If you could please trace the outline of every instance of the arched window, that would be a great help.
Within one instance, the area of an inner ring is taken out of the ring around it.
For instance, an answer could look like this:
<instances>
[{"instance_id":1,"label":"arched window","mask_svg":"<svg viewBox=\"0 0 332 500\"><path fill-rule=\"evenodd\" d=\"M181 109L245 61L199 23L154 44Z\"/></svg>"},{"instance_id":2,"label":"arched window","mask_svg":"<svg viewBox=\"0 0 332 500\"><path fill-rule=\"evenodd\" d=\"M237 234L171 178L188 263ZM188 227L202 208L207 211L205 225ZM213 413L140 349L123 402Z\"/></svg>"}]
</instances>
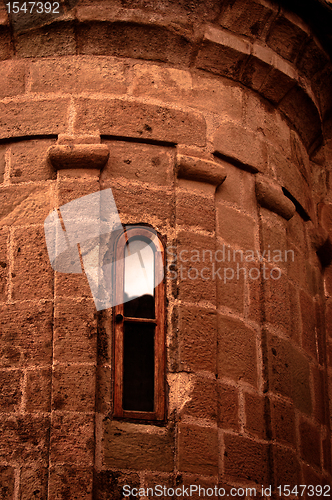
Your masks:
<instances>
[{"instance_id":1,"label":"arched window","mask_svg":"<svg viewBox=\"0 0 332 500\"><path fill-rule=\"evenodd\" d=\"M127 226L124 232L118 239L116 246L115 277L114 281L116 298L114 310L114 416L133 419L154 420L163 420L165 409L165 299L163 273L164 267L164 249L160 240L154 231L148 227L140 226Z\"/></svg>"}]
</instances>

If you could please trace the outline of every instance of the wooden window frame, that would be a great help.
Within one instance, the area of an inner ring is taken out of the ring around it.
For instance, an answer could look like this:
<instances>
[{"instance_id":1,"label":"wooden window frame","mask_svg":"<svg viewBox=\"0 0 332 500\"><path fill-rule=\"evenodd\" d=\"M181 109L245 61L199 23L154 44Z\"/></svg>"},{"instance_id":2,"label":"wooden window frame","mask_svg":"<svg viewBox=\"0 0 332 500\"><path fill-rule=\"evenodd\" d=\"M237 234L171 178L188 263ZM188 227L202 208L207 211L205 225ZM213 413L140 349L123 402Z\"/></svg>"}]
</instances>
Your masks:
<instances>
[{"instance_id":1,"label":"wooden window frame","mask_svg":"<svg viewBox=\"0 0 332 500\"><path fill-rule=\"evenodd\" d=\"M155 231L144 226L136 227L126 226L124 233L120 235L116 243L115 255L114 278L116 302L113 311L114 339L113 346L114 410L113 416L118 418L138 420L162 421L165 417L165 286L164 279L154 288L155 306L155 319L124 317L124 306L123 302L124 286L124 254L126 246L131 239L140 237L147 240L153 248L155 257L155 277L160 276L160 272L164 272L164 262L165 256L164 247ZM154 411L136 411L123 409L123 359L124 325L125 321L130 322L155 324L154 349ZM156 258L157 253L162 258Z\"/></svg>"}]
</instances>

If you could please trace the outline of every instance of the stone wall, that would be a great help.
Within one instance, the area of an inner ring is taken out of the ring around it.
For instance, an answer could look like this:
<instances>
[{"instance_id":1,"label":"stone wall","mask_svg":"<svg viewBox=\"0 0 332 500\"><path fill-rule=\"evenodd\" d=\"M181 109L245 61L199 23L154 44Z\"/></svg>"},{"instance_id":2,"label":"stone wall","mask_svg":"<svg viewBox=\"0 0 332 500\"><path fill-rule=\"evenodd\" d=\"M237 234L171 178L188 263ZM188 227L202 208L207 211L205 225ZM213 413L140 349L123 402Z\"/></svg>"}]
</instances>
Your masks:
<instances>
[{"instance_id":1,"label":"stone wall","mask_svg":"<svg viewBox=\"0 0 332 500\"><path fill-rule=\"evenodd\" d=\"M5 7L0 7L0 277L0 427L0 497L7 500L122 499L122 487L201 485L205 487L252 487L305 484L331 484L330 392L332 299L331 276L332 198L330 188L332 157L331 112L332 62L314 33L299 17L268 1L244 0L196 2L81 1L55 18L25 25L7 16ZM112 416L112 309L97 313L85 275L53 272L48 257L42 224L51 210L81 196L111 187L123 224L150 224L179 259L166 273L167 416L163 425L115 420ZM224 251L253 251L253 262L214 262L181 262L193 250L219 255ZM104 167L94 164L94 145L106 145L110 154ZM51 153L55 147L66 146L64 156L57 163ZM273 263L266 252L283 251L281 262ZM81 147L85 169L74 153ZM188 277L190 266L198 271L198 279ZM177 281L171 278L171 268L178 273ZM181 277L179 263L187 267Z\"/></svg>"}]
</instances>

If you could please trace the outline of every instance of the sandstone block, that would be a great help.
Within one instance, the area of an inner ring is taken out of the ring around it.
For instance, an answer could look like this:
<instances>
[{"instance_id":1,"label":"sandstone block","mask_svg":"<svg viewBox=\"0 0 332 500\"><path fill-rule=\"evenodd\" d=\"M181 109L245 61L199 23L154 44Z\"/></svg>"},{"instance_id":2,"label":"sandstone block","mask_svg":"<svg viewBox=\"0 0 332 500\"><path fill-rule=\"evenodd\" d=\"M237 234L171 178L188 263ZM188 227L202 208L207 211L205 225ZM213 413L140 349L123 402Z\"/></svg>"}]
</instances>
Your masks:
<instances>
[{"instance_id":1,"label":"sandstone block","mask_svg":"<svg viewBox=\"0 0 332 500\"><path fill-rule=\"evenodd\" d=\"M1 412L14 412L18 411L21 402L22 394L23 372L20 370L0 370L0 408Z\"/></svg>"},{"instance_id":2,"label":"sandstone block","mask_svg":"<svg viewBox=\"0 0 332 500\"><path fill-rule=\"evenodd\" d=\"M207 231L213 232L215 229L215 205L213 197L206 197L200 196L191 192L182 191L177 191L176 198L176 218L178 226L186 226L199 227Z\"/></svg>"},{"instance_id":3,"label":"sandstone block","mask_svg":"<svg viewBox=\"0 0 332 500\"><path fill-rule=\"evenodd\" d=\"M307 31L298 23L296 19L281 13L274 21L268 35L267 44L276 52L286 59L294 62L296 58L301 50L301 48L308 37Z\"/></svg>"},{"instance_id":4,"label":"sandstone block","mask_svg":"<svg viewBox=\"0 0 332 500\"><path fill-rule=\"evenodd\" d=\"M208 183L216 186L216 187L223 183L226 177L225 169L218 163L193 157L182 155L177 155L177 176L180 178Z\"/></svg>"},{"instance_id":5,"label":"sandstone block","mask_svg":"<svg viewBox=\"0 0 332 500\"><path fill-rule=\"evenodd\" d=\"M245 397L245 410L246 414L245 421L246 430L251 434L262 439L266 439L268 436L268 430L267 425L268 419L268 402L266 398L257 394L251 393L246 393L244 397Z\"/></svg>"},{"instance_id":6,"label":"sandstone block","mask_svg":"<svg viewBox=\"0 0 332 500\"><path fill-rule=\"evenodd\" d=\"M25 89L25 73L26 75L25 63L24 61L16 60L9 60L0 62L0 98L15 96L24 93Z\"/></svg>"},{"instance_id":7,"label":"sandstone block","mask_svg":"<svg viewBox=\"0 0 332 500\"><path fill-rule=\"evenodd\" d=\"M95 401L95 389L96 385L95 368L90 366L86 366L82 365L76 366L58 364L54 367L53 376L52 406L54 410L85 412L94 411Z\"/></svg>"},{"instance_id":8,"label":"sandstone block","mask_svg":"<svg viewBox=\"0 0 332 500\"><path fill-rule=\"evenodd\" d=\"M226 5L218 22L225 28L237 33L250 37L260 38L267 29L271 22L271 19L274 15L274 11L271 6L264 5L258 2L252 2L249 0L237 0L230 4Z\"/></svg>"},{"instance_id":9,"label":"sandstone block","mask_svg":"<svg viewBox=\"0 0 332 500\"><path fill-rule=\"evenodd\" d=\"M300 484L301 484L301 470L298 458L295 452L291 450L278 446L273 446L273 457L275 472L274 470L275 482L276 485L281 485L288 484L290 489L292 489Z\"/></svg>"},{"instance_id":10,"label":"sandstone block","mask_svg":"<svg viewBox=\"0 0 332 500\"><path fill-rule=\"evenodd\" d=\"M300 440L301 456L306 462L319 468L321 467L321 439L320 435L319 428L307 421L302 418L300 422L299 428L300 434Z\"/></svg>"},{"instance_id":11,"label":"sandstone block","mask_svg":"<svg viewBox=\"0 0 332 500\"><path fill-rule=\"evenodd\" d=\"M206 127L204 118L197 112L185 112L170 108L154 105L115 99L95 99L79 98L75 100L76 115L74 127L76 132L83 133L96 131L103 135L113 135L170 142L171 143L181 143L199 146L204 146L206 141Z\"/></svg>"},{"instance_id":12,"label":"sandstone block","mask_svg":"<svg viewBox=\"0 0 332 500\"><path fill-rule=\"evenodd\" d=\"M125 94L127 89L126 77L127 71L126 65L123 61L112 58L95 58L71 56L59 58L34 61L30 66L31 92L55 92L72 93L89 92L118 93Z\"/></svg>"},{"instance_id":13,"label":"sandstone block","mask_svg":"<svg viewBox=\"0 0 332 500\"><path fill-rule=\"evenodd\" d=\"M54 358L59 362L78 362L82 363L87 362L96 362L97 342L96 338L97 332L97 326L95 305L92 300L86 299L59 299L56 300L55 307L54 332Z\"/></svg>"},{"instance_id":14,"label":"sandstone block","mask_svg":"<svg viewBox=\"0 0 332 500\"><path fill-rule=\"evenodd\" d=\"M310 147L314 145L315 141L320 137L321 131L321 126L319 113L314 103L305 91L299 87L294 87L281 101L278 108L285 114L294 125L300 136L304 144L310 151Z\"/></svg>"},{"instance_id":15,"label":"sandstone block","mask_svg":"<svg viewBox=\"0 0 332 500\"><path fill-rule=\"evenodd\" d=\"M152 471L173 471L173 465L174 438L172 430L167 428L159 428L141 425L138 428L136 424L115 422L107 420L104 425L104 438L105 442L104 455L105 465L112 468L144 470L145 469Z\"/></svg>"},{"instance_id":16,"label":"sandstone block","mask_svg":"<svg viewBox=\"0 0 332 500\"><path fill-rule=\"evenodd\" d=\"M228 429L239 430L239 398L238 389L225 383L218 382L217 388L218 392L218 426L224 429Z\"/></svg>"},{"instance_id":17,"label":"sandstone block","mask_svg":"<svg viewBox=\"0 0 332 500\"><path fill-rule=\"evenodd\" d=\"M196 376L192 383L193 385L188 401L181 410L181 415L190 415L197 418L206 418L212 420L216 420L217 414L217 388L216 381L207 377Z\"/></svg>"},{"instance_id":18,"label":"sandstone block","mask_svg":"<svg viewBox=\"0 0 332 500\"><path fill-rule=\"evenodd\" d=\"M196 59L196 67L200 69L205 69L213 73L229 77L234 79L238 77L242 67L250 54L250 47L248 42L237 37L226 31L210 26L206 28L203 40Z\"/></svg>"},{"instance_id":19,"label":"sandstone block","mask_svg":"<svg viewBox=\"0 0 332 500\"><path fill-rule=\"evenodd\" d=\"M45 219L54 206L54 191L53 186L48 183L42 186L31 183L30 184L6 186L0 187L0 201L1 199L0 214L1 226L26 226L32 224L43 224ZM32 230L30 228L30 235Z\"/></svg>"},{"instance_id":20,"label":"sandstone block","mask_svg":"<svg viewBox=\"0 0 332 500\"><path fill-rule=\"evenodd\" d=\"M297 62L297 66L302 73L310 80L328 64L328 60L327 55L318 44L317 40L311 39L306 45Z\"/></svg>"},{"instance_id":21,"label":"sandstone block","mask_svg":"<svg viewBox=\"0 0 332 500\"><path fill-rule=\"evenodd\" d=\"M215 373L216 369L217 327L217 320L215 312L206 309L195 307L190 307L180 306L178 313L179 317L178 324L179 365L183 371L193 371L206 370Z\"/></svg>"},{"instance_id":22,"label":"sandstone block","mask_svg":"<svg viewBox=\"0 0 332 500\"><path fill-rule=\"evenodd\" d=\"M101 180L121 177L131 181L135 180L158 185L172 187L174 180L174 150L169 148L164 148L159 146L153 145L132 143L120 141L111 141L105 140L104 143L108 146L110 153L109 159L101 174Z\"/></svg>"},{"instance_id":23,"label":"sandstone block","mask_svg":"<svg viewBox=\"0 0 332 500\"><path fill-rule=\"evenodd\" d=\"M290 398L293 400L295 407L305 413L310 414L312 410L312 403L310 385L309 363L306 357L300 352L288 341L269 334L268 343L269 369L270 390Z\"/></svg>"},{"instance_id":24,"label":"sandstone block","mask_svg":"<svg viewBox=\"0 0 332 500\"><path fill-rule=\"evenodd\" d=\"M126 57L138 59L153 60L181 64L186 66L189 64L191 52L191 42L184 36L161 26L135 22L115 22L111 23L99 22L90 22L87 24L81 24L77 32L78 46L80 54L108 55L120 57Z\"/></svg>"},{"instance_id":25,"label":"sandstone block","mask_svg":"<svg viewBox=\"0 0 332 500\"><path fill-rule=\"evenodd\" d=\"M69 99L65 98L49 99L40 100L0 103L0 111L2 118L2 122L0 128L0 138L5 138L25 136L29 135L56 134L66 131L67 127ZM52 115L52 120L48 119Z\"/></svg>"},{"instance_id":26,"label":"sandstone block","mask_svg":"<svg viewBox=\"0 0 332 500\"><path fill-rule=\"evenodd\" d=\"M91 168L96 169L102 169L108 160L109 155L109 151L106 145L102 144L84 144L80 145L55 145L50 147L48 151L47 156L54 169L54 170L63 169Z\"/></svg>"},{"instance_id":27,"label":"sandstone block","mask_svg":"<svg viewBox=\"0 0 332 500\"><path fill-rule=\"evenodd\" d=\"M188 472L204 475L212 475L214 476L218 474L218 432L217 428L204 427L200 427L196 425L180 424L179 426L178 445L179 450L178 461L178 467L179 471Z\"/></svg>"},{"instance_id":28,"label":"sandstone block","mask_svg":"<svg viewBox=\"0 0 332 500\"><path fill-rule=\"evenodd\" d=\"M50 411L51 395L51 386L52 374L50 368L40 368L27 371L27 383L25 397L26 401L25 408L27 412L41 411L48 412Z\"/></svg>"},{"instance_id":29,"label":"sandstone block","mask_svg":"<svg viewBox=\"0 0 332 500\"><path fill-rule=\"evenodd\" d=\"M46 465L48 460L49 423L49 419L46 417L27 414L23 416L1 417L0 422L0 427L2 439L0 445L0 455L2 461L19 463L25 465L30 462L38 462L42 465Z\"/></svg>"},{"instance_id":30,"label":"sandstone block","mask_svg":"<svg viewBox=\"0 0 332 500\"><path fill-rule=\"evenodd\" d=\"M2 367L30 366L40 364L50 364L52 357L52 336L53 314L53 308L51 303L38 304L31 301L20 303L0 306L0 323L2 334L2 340L0 352L0 363Z\"/></svg>"},{"instance_id":31,"label":"sandstone block","mask_svg":"<svg viewBox=\"0 0 332 500\"><path fill-rule=\"evenodd\" d=\"M3 60L8 59L13 56L13 52L14 54L11 38L11 32L9 27L7 26L1 26L0 29L0 60Z\"/></svg>"},{"instance_id":32,"label":"sandstone block","mask_svg":"<svg viewBox=\"0 0 332 500\"><path fill-rule=\"evenodd\" d=\"M0 183L3 183L4 179L5 169L6 165L6 161L5 157L7 146L5 145L0 145Z\"/></svg>"},{"instance_id":33,"label":"sandstone block","mask_svg":"<svg viewBox=\"0 0 332 500\"><path fill-rule=\"evenodd\" d=\"M244 251L247 250L254 250L256 247L256 221L250 216L246 215L235 209L219 202L216 207L218 236L227 244L229 244L233 247L238 247Z\"/></svg>"},{"instance_id":34,"label":"sandstone block","mask_svg":"<svg viewBox=\"0 0 332 500\"><path fill-rule=\"evenodd\" d=\"M60 462L61 463L89 466L93 465L94 447L94 424L92 415L73 412L63 413L53 411L52 415L50 445L50 455L52 464L55 465Z\"/></svg>"},{"instance_id":35,"label":"sandstone block","mask_svg":"<svg viewBox=\"0 0 332 500\"><path fill-rule=\"evenodd\" d=\"M3 498L3 500L10 500L13 498L14 490L15 476L14 478L15 470L13 467L7 466L0 466L0 490L1 498Z\"/></svg>"},{"instance_id":36,"label":"sandstone block","mask_svg":"<svg viewBox=\"0 0 332 500\"><path fill-rule=\"evenodd\" d=\"M231 122L223 122L218 128L214 138L214 142L215 154L241 168L248 169L254 172L258 171L263 172L266 170L267 156L264 142L253 132Z\"/></svg>"},{"instance_id":37,"label":"sandstone block","mask_svg":"<svg viewBox=\"0 0 332 500\"><path fill-rule=\"evenodd\" d=\"M317 359L317 354L316 332L315 333L316 325L316 317L315 304L312 298L305 292L301 290L300 293L301 318L302 320L302 345L305 350L315 359Z\"/></svg>"},{"instance_id":38,"label":"sandstone block","mask_svg":"<svg viewBox=\"0 0 332 500\"><path fill-rule=\"evenodd\" d=\"M257 363L256 340L256 333L248 327L241 321L237 319L220 315L218 322L218 376L230 378L237 382L242 380L254 386L257 384Z\"/></svg>"},{"instance_id":39,"label":"sandstone block","mask_svg":"<svg viewBox=\"0 0 332 500\"><path fill-rule=\"evenodd\" d=\"M74 55L76 54L76 47L75 34L73 25L68 22L63 22L61 23L55 23L35 29L16 33L15 36L15 43L16 55L23 58L34 57L44 57Z\"/></svg>"},{"instance_id":40,"label":"sandstone block","mask_svg":"<svg viewBox=\"0 0 332 500\"><path fill-rule=\"evenodd\" d=\"M286 444L295 447L296 445L295 418L294 406L285 401L277 399L270 400L272 434L273 438L282 444Z\"/></svg>"},{"instance_id":41,"label":"sandstone block","mask_svg":"<svg viewBox=\"0 0 332 500\"><path fill-rule=\"evenodd\" d=\"M226 477L238 481L244 481L255 482L259 484L269 484L268 455L268 448L267 444L259 443L244 437L231 434L225 434L224 439L225 444L224 463L224 470Z\"/></svg>"},{"instance_id":42,"label":"sandstone block","mask_svg":"<svg viewBox=\"0 0 332 500\"><path fill-rule=\"evenodd\" d=\"M56 179L56 175L47 157L47 151L50 146L55 143L55 139L51 140L40 140L22 141L11 144L11 170L10 175L12 183L16 183L34 181L38 181L52 179Z\"/></svg>"},{"instance_id":43,"label":"sandstone block","mask_svg":"<svg viewBox=\"0 0 332 500\"><path fill-rule=\"evenodd\" d=\"M13 289L12 295L15 300L25 298L30 300L33 298L39 298L49 299L53 298L53 271L50 264L48 256L43 228L37 226L26 229L16 228L14 235L14 262L12 275Z\"/></svg>"},{"instance_id":44,"label":"sandstone block","mask_svg":"<svg viewBox=\"0 0 332 500\"><path fill-rule=\"evenodd\" d=\"M282 190L281 186L269 179L258 175L256 178L256 193L257 199L260 205L276 213L284 218L284 219L289 220L294 214L296 210L295 206L290 199L285 196Z\"/></svg>"},{"instance_id":45,"label":"sandstone block","mask_svg":"<svg viewBox=\"0 0 332 500\"><path fill-rule=\"evenodd\" d=\"M95 486L97 498L101 500L108 500L111 494L115 500L116 499L123 497L123 485L129 485L133 488L140 488L140 479L138 474L129 472L125 472L106 470L96 472L96 481ZM167 483L161 482L154 484L165 484ZM164 500L161 496L159 500ZM165 481L164 477L162 481Z\"/></svg>"},{"instance_id":46,"label":"sandstone block","mask_svg":"<svg viewBox=\"0 0 332 500\"><path fill-rule=\"evenodd\" d=\"M25 500L29 500L34 497L39 499L43 498L47 496L48 480L48 472L46 467L30 466L26 466L21 469L20 482L20 499Z\"/></svg>"},{"instance_id":47,"label":"sandstone block","mask_svg":"<svg viewBox=\"0 0 332 500\"><path fill-rule=\"evenodd\" d=\"M264 305L266 320L267 321L283 329L288 333L290 326L290 312L289 289L287 276L275 265L269 263L266 266L265 276L269 278L264 280L264 290L265 294L264 301Z\"/></svg>"},{"instance_id":48,"label":"sandstone block","mask_svg":"<svg viewBox=\"0 0 332 500\"><path fill-rule=\"evenodd\" d=\"M49 487L49 493L51 498L61 499L70 498L76 498L82 500L91 500L92 495L93 472L91 467L79 467L68 465L56 465L50 468Z\"/></svg>"},{"instance_id":49,"label":"sandstone block","mask_svg":"<svg viewBox=\"0 0 332 500\"><path fill-rule=\"evenodd\" d=\"M210 260L211 254L214 255L214 238L197 234L190 232L181 231L178 235L177 260L177 264L176 269L179 287L179 297L187 301L198 302L204 300L214 304L216 299L216 283L213 277L212 265Z\"/></svg>"},{"instance_id":50,"label":"sandstone block","mask_svg":"<svg viewBox=\"0 0 332 500\"><path fill-rule=\"evenodd\" d=\"M175 217L174 210L174 194L168 190L157 189L150 186L145 186L141 184L122 182L122 180L113 181L107 180L101 181L101 188L104 189L111 187L118 211L121 216L131 216L131 222L138 223L142 222L149 223L158 229L158 226L165 225L167 222L173 225Z\"/></svg>"}]
</instances>

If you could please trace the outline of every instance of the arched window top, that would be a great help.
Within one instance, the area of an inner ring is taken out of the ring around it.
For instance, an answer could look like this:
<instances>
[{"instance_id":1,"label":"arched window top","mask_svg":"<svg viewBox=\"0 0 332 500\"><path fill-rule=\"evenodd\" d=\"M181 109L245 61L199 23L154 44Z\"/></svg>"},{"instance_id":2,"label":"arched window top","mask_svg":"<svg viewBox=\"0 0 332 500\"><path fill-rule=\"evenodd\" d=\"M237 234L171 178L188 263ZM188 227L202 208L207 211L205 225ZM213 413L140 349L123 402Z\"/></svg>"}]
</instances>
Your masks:
<instances>
[{"instance_id":1,"label":"arched window top","mask_svg":"<svg viewBox=\"0 0 332 500\"><path fill-rule=\"evenodd\" d=\"M165 335L164 329L165 305L163 273L164 263L164 248L155 231L151 228L143 226L126 226L125 231L119 238L116 245L115 280L116 305L114 309L115 316L114 329L114 416L134 419L153 420L162 420L164 416Z\"/></svg>"}]
</instances>

